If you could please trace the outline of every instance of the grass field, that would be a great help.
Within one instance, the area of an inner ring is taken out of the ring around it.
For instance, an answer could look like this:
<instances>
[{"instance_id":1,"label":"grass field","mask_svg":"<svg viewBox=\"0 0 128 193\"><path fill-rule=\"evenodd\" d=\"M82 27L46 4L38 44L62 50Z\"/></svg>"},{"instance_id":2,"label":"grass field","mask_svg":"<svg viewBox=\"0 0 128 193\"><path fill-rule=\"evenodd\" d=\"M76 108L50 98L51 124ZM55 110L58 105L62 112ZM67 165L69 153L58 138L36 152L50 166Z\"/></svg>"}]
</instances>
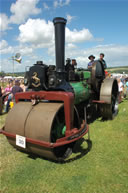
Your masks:
<instances>
[{"instance_id":1,"label":"grass field","mask_svg":"<svg viewBox=\"0 0 128 193\"><path fill-rule=\"evenodd\" d=\"M112 121L102 121L98 119L90 125L90 133L91 141L88 143L86 135L76 146L76 150L68 160L63 163L58 163L52 162L48 160L37 157L33 158L24 153L19 152L10 145L7 141L6 137L0 134L0 157L1 167L0 171L1 179L1 193L128 193L128 101L125 101L119 105L119 112L117 117ZM0 128L4 124L6 115L0 116Z\"/></svg>"},{"instance_id":2,"label":"grass field","mask_svg":"<svg viewBox=\"0 0 128 193\"><path fill-rule=\"evenodd\" d=\"M121 67L114 67L110 68L112 67L109 68L108 66L107 70L112 73L121 73L126 72L124 73L128 74L128 66L121 66L123 67L119 66Z\"/></svg>"}]
</instances>

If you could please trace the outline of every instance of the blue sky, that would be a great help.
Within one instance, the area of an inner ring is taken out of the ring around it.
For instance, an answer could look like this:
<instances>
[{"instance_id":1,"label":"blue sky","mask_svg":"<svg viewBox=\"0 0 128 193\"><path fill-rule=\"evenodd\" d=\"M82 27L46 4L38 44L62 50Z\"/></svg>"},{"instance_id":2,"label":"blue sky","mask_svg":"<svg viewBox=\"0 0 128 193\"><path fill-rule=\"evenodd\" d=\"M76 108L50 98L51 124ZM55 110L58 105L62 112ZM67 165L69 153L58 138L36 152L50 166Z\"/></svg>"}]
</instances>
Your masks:
<instances>
[{"instance_id":1,"label":"blue sky","mask_svg":"<svg viewBox=\"0 0 128 193\"><path fill-rule=\"evenodd\" d=\"M25 71L25 66L31 66L38 60L43 60L47 64L55 64L54 32L54 29L52 21L54 17L63 17L67 19L66 32L66 43L65 48L66 54L65 59L68 57L76 59L79 67L87 67L88 62L88 55L93 54L98 59L100 53L103 52L108 66L128 66L128 24L127 20L128 16L128 0L52 0L4 0L0 0L0 39L0 71L12 72L12 62L9 58L13 57L18 52L20 52L22 56L22 63L20 64L16 62L14 66L16 72Z\"/></svg>"}]
</instances>

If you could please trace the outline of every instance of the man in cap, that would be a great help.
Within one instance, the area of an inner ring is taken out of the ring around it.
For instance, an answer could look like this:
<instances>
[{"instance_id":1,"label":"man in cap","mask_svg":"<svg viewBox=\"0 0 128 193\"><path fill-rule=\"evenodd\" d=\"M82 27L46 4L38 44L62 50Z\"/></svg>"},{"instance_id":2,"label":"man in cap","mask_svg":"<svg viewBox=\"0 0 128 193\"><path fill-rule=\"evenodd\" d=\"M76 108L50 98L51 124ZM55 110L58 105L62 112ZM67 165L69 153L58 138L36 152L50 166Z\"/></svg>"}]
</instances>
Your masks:
<instances>
[{"instance_id":1,"label":"man in cap","mask_svg":"<svg viewBox=\"0 0 128 193\"><path fill-rule=\"evenodd\" d=\"M100 53L100 59L99 59L102 63L104 67L105 70L107 67L106 61L102 58L104 58L104 54L102 53Z\"/></svg>"},{"instance_id":2,"label":"man in cap","mask_svg":"<svg viewBox=\"0 0 128 193\"><path fill-rule=\"evenodd\" d=\"M91 61L88 63L88 69L90 69L91 71L92 65L94 62L95 56L91 55L87 58Z\"/></svg>"}]
</instances>

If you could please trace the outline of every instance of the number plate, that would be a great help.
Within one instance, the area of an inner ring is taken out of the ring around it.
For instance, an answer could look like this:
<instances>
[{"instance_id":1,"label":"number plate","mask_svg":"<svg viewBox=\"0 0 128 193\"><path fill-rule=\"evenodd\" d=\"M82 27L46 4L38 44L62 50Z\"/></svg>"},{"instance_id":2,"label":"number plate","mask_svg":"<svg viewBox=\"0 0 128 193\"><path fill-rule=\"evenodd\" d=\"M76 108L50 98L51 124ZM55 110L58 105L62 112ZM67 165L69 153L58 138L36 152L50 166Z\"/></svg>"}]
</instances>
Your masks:
<instances>
[{"instance_id":1,"label":"number plate","mask_svg":"<svg viewBox=\"0 0 128 193\"><path fill-rule=\"evenodd\" d=\"M22 136L18 135L16 135L16 145L22 147L22 148L26 148L26 138Z\"/></svg>"}]
</instances>

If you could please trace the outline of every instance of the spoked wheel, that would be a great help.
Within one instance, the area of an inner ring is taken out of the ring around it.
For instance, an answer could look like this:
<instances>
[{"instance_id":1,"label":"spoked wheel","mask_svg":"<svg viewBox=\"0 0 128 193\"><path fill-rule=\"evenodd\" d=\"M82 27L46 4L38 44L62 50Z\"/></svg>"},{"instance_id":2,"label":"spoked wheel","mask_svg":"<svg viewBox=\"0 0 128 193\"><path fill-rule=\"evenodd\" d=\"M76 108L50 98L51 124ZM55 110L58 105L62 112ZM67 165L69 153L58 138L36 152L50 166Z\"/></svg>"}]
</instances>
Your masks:
<instances>
[{"instance_id":1,"label":"spoked wheel","mask_svg":"<svg viewBox=\"0 0 128 193\"><path fill-rule=\"evenodd\" d=\"M117 115L118 111L118 84L116 79L105 79L101 86L100 96L100 100L107 102L105 104L101 104L100 108L101 116L106 119L112 119Z\"/></svg>"},{"instance_id":2,"label":"spoked wheel","mask_svg":"<svg viewBox=\"0 0 128 193\"><path fill-rule=\"evenodd\" d=\"M61 107L57 113L56 114L52 125L51 132L51 142L55 143L57 139L61 138L65 136L66 128L64 111L64 107ZM73 143L58 147L54 148L54 153L56 157L60 160L63 160L70 156L72 154L72 150L75 144L75 142L73 142ZM73 127L76 128L80 128L79 118L78 113L75 107L74 108L74 118Z\"/></svg>"},{"instance_id":3,"label":"spoked wheel","mask_svg":"<svg viewBox=\"0 0 128 193\"><path fill-rule=\"evenodd\" d=\"M118 101L119 100L115 99L115 97L111 97L114 98L112 100L112 104L102 104L101 107L101 114L103 118L108 119L115 119L113 118L117 115L118 111Z\"/></svg>"},{"instance_id":4,"label":"spoked wheel","mask_svg":"<svg viewBox=\"0 0 128 193\"><path fill-rule=\"evenodd\" d=\"M114 97L116 96L112 95L112 114L114 118L117 114L118 112L118 96Z\"/></svg>"}]
</instances>

